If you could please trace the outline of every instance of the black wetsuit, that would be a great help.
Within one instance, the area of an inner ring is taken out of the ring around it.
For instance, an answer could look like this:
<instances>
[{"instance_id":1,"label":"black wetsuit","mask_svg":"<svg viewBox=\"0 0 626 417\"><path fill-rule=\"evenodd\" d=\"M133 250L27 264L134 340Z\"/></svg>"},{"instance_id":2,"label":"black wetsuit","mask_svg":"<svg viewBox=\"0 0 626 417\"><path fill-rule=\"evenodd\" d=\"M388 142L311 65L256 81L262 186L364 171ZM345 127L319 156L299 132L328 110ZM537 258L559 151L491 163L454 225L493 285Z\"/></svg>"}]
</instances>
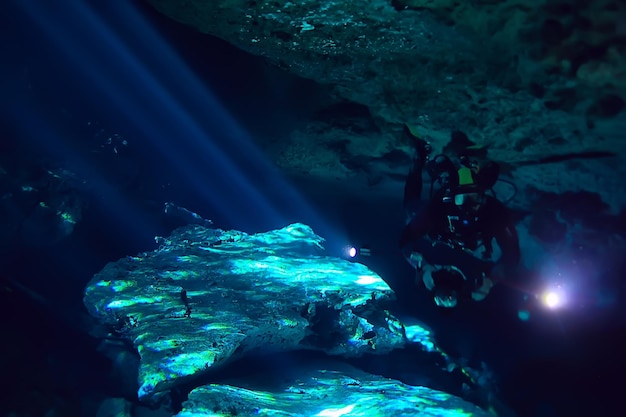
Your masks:
<instances>
[{"instance_id":1,"label":"black wetsuit","mask_svg":"<svg viewBox=\"0 0 626 417\"><path fill-rule=\"evenodd\" d=\"M404 196L405 210L411 212L411 219L404 229L400 241L400 248L407 259L413 251L420 253L425 261L434 265L453 265L460 269L467 277L478 285L483 275L488 275L496 264L501 264L505 271L513 271L520 262L520 250L518 237L510 210L496 198L487 195L484 203L476 212L471 214L469 222L465 213L451 201L443 201L444 191L435 192L429 201L421 201L423 160L417 159L406 181ZM482 259L471 253L482 246L485 248L486 254L490 255L494 239L501 251L501 256L494 262L487 256Z\"/></svg>"}]
</instances>

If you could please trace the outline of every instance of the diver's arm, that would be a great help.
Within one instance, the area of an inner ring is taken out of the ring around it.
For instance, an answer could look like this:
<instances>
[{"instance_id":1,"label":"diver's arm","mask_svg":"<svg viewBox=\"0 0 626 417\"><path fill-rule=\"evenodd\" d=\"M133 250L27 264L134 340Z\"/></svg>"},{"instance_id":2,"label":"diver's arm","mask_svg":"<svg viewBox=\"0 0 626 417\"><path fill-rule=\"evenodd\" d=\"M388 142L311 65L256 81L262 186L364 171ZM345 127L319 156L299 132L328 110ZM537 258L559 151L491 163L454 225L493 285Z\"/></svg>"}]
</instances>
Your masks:
<instances>
[{"instance_id":1,"label":"diver's arm","mask_svg":"<svg viewBox=\"0 0 626 417\"><path fill-rule=\"evenodd\" d=\"M399 245L405 255L413 251L413 247L417 241L419 239L423 237L427 234L431 224L431 214L432 209L430 204L426 208L418 212L404 228L401 235Z\"/></svg>"},{"instance_id":2,"label":"diver's arm","mask_svg":"<svg viewBox=\"0 0 626 417\"><path fill-rule=\"evenodd\" d=\"M495 236L496 241L501 249L502 253L496 264L502 264L507 267L516 267L519 263L521 258L521 254L518 235L515 226L512 222L507 222Z\"/></svg>"},{"instance_id":3,"label":"diver's arm","mask_svg":"<svg viewBox=\"0 0 626 417\"><path fill-rule=\"evenodd\" d=\"M493 279L497 280L509 278L513 278L520 263L521 258L521 254L518 235L514 223L509 220L508 212L501 218L506 219L495 232L494 236L496 241L502 252L500 257L496 262L489 275Z\"/></svg>"}]
</instances>

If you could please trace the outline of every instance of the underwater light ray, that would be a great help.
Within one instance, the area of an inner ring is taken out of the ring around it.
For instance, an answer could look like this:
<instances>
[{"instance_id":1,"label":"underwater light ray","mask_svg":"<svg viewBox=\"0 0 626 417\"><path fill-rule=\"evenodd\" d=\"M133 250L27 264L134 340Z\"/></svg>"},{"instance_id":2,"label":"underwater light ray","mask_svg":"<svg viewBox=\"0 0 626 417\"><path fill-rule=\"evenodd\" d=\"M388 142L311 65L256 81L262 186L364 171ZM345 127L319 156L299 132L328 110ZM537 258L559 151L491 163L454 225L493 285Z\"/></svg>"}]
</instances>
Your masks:
<instances>
[{"instance_id":1,"label":"underwater light ray","mask_svg":"<svg viewBox=\"0 0 626 417\"><path fill-rule=\"evenodd\" d=\"M199 79L136 10L124 2L115 4L122 22L135 33L142 32L125 41L110 30L110 25L84 4L74 4L69 11L56 8L46 16L31 8L29 14L48 35L57 50L68 58L81 77L86 79L93 90L102 96L103 105L107 101L148 139L151 145L169 158L184 175L186 181L198 191L200 198L231 218L235 225L248 217L271 219L275 226L282 224L288 215L321 227L323 233L336 234L291 185L280 176L259 149L255 147L245 131L205 87ZM246 175L237 166L233 159L255 166L256 179ZM133 54L131 48L147 52L147 56L160 65L150 66ZM271 185L270 190L259 190L259 180ZM236 158L226 156L225 150L238 150ZM195 109L199 109L212 116L203 120ZM229 198L238 204L223 204ZM277 201L271 202L265 197L269 194ZM91 36L76 36L76 31ZM225 176L227 180L214 181ZM55 25L55 20L64 23Z\"/></svg>"},{"instance_id":2,"label":"underwater light ray","mask_svg":"<svg viewBox=\"0 0 626 417\"><path fill-rule=\"evenodd\" d=\"M96 28L98 49L84 43L84 37L71 36L70 25L62 25L56 28L51 26L38 13L30 13L55 42L57 49L61 50L83 74L88 74L92 85L110 100L124 114L133 113L132 123L149 138L174 138L207 137L208 133L201 130L198 125L185 111L141 63L134 58L120 40L115 38L99 19L88 10L82 10L77 16L67 15L74 20L86 23L89 28ZM196 142L202 146L183 155L178 146L172 147L164 140L153 139L151 143L160 149L162 153L169 156L186 175L186 179L198 189L205 189L200 195L204 198L208 198L214 207L219 207L225 195L244 188L246 195L255 200L255 212L266 217L279 216L276 212L256 189L252 188L242 173L233 164L229 164L229 158L213 143L207 140ZM230 183L219 187L220 196L216 196L212 189L207 189L207 183L216 186L215 180L226 173ZM197 173L210 167L213 172L210 178L202 180ZM103 59L97 51L115 51L112 59ZM137 85L130 80L140 79L145 87L137 90ZM233 214L233 207L225 207L222 212ZM118 72L111 67L110 62L117 62ZM147 93L152 96L142 98L140 92ZM243 212L236 216L240 219L247 213ZM111 75L124 72L120 78ZM102 72L102 66L108 70Z\"/></svg>"},{"instance_id":3,"label":"underwater light ray","mask_svg":"<svg viewBox=\"0 0 626 417\"><path fill-rule=\"evenodd\" d=\"M215 138L210 144L205 138L211 134L203 129L183 103L176 100L174 94L166 89L168 83L157 80L157 75L136 58L125 43L115 36L95 14L85 6L76 5L82 9L74 14L73 21L81 22L81 30L87 28L94 37L98 47L83 45L85 37L72 36L67 30L71 25L63 25L59 28L50 27L49 19L38 19L40 25L48 25L48 31L70 58L82 69L82 73L89 74L93 85L98 87L126 114L133 112L135 116L132 121L164 154L174 159L178 167L183 171L188 182L205 191L201 197L212 200L213 206L219 203L207 185L212 181L198 177L198 166L204 170L210 168L212 178L227 177L233 187L220 187L224 190L241 190L236 194L240 199L243 195L254 203L256 217L279 219L279 212L254 185L252 179L245 177L240 170L216 144ZM155 45L161 45L160 49L167 51L168 65L176 61L176 72L181 71L176 80L194 79L194 87L189 80L186 90L203 93L192 95L198 97L197 107L210 105L210 113L219 115L219 126L223 128L228 121L230 132L227 139L237 143L237 149L252 163L258 165L266 161L258 149L254 149L249 140L240 140L239 137L248 137L238 125L206 90L202 84L170 49L164 46L162 40L144 23L140 39L144 40L145 32L152 33L154 39L146 42L145 47L154 49ZM299 200L299 212L310 211L304 202L291 192L288 198L292 204ZM279 187L283 193L293 190L274 173L272 181L279 182ZM156 127L154 123L163 123L168 119L177 122L164 134L163 125ZM185 142L195 150L182 157L180 149L181 142ZM103 60L96 51L107 51L114 53L113 59ZM176 137L178 142L176 148L172 149L167 142L158 139ZM95 75L102 72L101 66L89 67L101 61L107 70L107 74ZM143 87L127 82L129 78L140 79ZM266 163L259 171L271 174L270 165ZM142 20L138 15L129 20L135 25ZM116 71L109 65L113 62L124 71ZM196 164L192 164L189 158L200 159ZM118 72L123 72L123 76L112 79ZM165 116L156 121L154 114ZM164 52L160 50L155 55L163 56ZM231 206L225 211L232 212ZM41 16L34 12L34 17ZM141 99L144 94L148 99Z\"/></svg>"},{"instance_id":4,"label":"underwater light ray","mask_svg":"<svg viewBox=\"0 0 626 417\"><path fill-rule=\"evenodd\" d=\"M178 135L178 145L185 141L191 144L192 153L178 163L188 166L190 157L199 159L198 164L187 170L189 178L196 178L199 167L209 164L214 172L228 177L232 182L228 190L244 190L236 194L248 196L255 204L256 215L271 218L281 217L276 207L272 207L265 197L252 184L252 180L242 173L223 150L215 144L217 138L201 127L199 121L191 117L192 113L182 100L177 100L176 94L167 90L166 86L172 86L171 82L157 80L158 73L153 71L130 52L129 47L116 37L92 11L84 7L80 14L88 18L89 26L99 28L97 32L106 35L106 43L121 56L114 62L122 62L126 68L130 65L134 72L142 82L148 83L145 90L157 95L151 103L160 103L166 107L169 118L175 122L172 130ZM217 126L223 127L226 123L230 128L225 136L229 140L245 137L249 140L237 140L236 150L248 158L250 163L259 164L266 163L264 155L252 146L248 136L238 125L213 96L206 91L202 84L183 62L145 22L131 7L126 7L118 14L126 17L125 21L130 21L133 28L141 26L141 32L134 38L144 42L140 50L154 49L158 44L160 49L151 55L159 57L160 62L167 61L167 66L159 65L161 69L173 69L166 80L177 79L176 87L186 81L189 91L194 93L188 96L201 98L191 107L200 108L209 107L213 119L219 119ZM167 153L171 152L170 148L162 147ZM285 183L280 185L281 189L287 189ZM269 163L265 172L270 172ZM207 136L213 140L207 141Z\"/></svg>"},{"instance_id":5,"label":"underwater light ray","mask_svg":"<svg viewBox=\"0 0 626 417\"><path fill-rule=\"evenodd\" d=\"M278 173L273 165L269 163L263 153L252 141L249 134L219 102L200 79L152 26L146 20L131 2L118 2L113 5L119 14L127 17L124 21L132 23L127 26L127 30L132 34L131 38L141 43L140 47L135 47L137 51L153 50L157 44L159 48L158 53L145 54L144 60L149 67L160 67L160 72L154 76L162 76L162 84L169 85L168 80L176 79L176 95L184 98L180 101L187 104L186 111L202 124L203 119L208 120L204 114L199 114L198 109L206 109L208 102L212 119L219 119L218 128L223 132L225 138L238 140L229 140L221 145L235 151L237 155L245 164L256 166L258 171L266 177L266 181L273 183L273 189L280 189L282 200L278 208L283 208L287 205L292 205L301 216L312 219L317 219L316 223L323 223L319 215L314 211L309 203ZM167 66L162 65L163 61L168 62Z\"/></svg>"}]
</instances>

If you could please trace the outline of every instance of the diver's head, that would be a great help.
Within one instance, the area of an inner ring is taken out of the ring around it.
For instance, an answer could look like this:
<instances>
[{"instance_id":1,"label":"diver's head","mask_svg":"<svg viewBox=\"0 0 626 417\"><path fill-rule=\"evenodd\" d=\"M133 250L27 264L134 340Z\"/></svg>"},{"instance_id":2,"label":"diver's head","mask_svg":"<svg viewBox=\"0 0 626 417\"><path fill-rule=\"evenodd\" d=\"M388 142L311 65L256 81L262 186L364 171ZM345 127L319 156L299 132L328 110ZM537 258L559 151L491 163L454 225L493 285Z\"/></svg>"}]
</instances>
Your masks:
<instances>
[{"instance_id":1,"label":"diver's head","mask_svg":"<svg viewBox=\"0 0 626 417\"><path fill-rule=\"evenodd\" d=\"M448 201L453 203L465 212L475 212L481 207L485 200L485 193L494 186L499 175L499 165L490 161L479 162L462 155L460 159L461 166L458 168L447 155L437 155L428 162L426 169L434 182L436 182L444 192L444 202Z\"/></svg>"},{"instance_id":2,"label":"diver's head","mask_svg":"<svg viewBox=\"0 0 626 417\"><path fill-rule=\"evenodd\" d=\"M450 188L458 186L457 168L449 157L443 154L439 154L429 160L428 164L426 165L426 169L433 182L437 182L442 188Z\"/></svg>"}]
</instances>

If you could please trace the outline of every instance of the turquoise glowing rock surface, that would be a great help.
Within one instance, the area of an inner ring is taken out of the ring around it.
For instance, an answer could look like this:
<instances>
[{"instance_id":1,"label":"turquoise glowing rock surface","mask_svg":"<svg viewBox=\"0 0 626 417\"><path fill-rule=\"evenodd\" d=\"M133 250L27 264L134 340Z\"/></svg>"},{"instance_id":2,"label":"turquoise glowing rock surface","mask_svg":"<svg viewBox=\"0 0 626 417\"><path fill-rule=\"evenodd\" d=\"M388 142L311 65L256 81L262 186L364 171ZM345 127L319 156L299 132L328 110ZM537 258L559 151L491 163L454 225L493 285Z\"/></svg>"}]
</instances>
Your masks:
<instances>
[{"instance_id":1,"label":"turquoise glowing rock surface","mask_svg":"<svg viewBox=\"0 0 626 417\"><path fill-rule=\"evenodd\" d=\"M484 417L492 415L472 404L457 397L425 387L407 385L398 381L368 374L345 365L321 364L313 364L309 369L298 368L288 379L282 379L266 374L259 376L257 381L227 384L211 384L193 389L177 417L281 416L290 417L344 417L354 416L383 417L402 416L439 417L460 417L465 416Z\"/></svg>"},{"instance_id":2,"label":"turquoise glowing rock surface","mask_svg":"<svg viewBox=\"0 0 626 417\"><path fill-rule=\"evenodd\" d=\"M84 302L91 315L117 329L117 333L128 339L141 356L139 374L139 398L145 399L210 371L250 352L255 353L312 349L333 355L356 356L366 353L382 354L405 345L407 341L403 325L383 307L394 296L392 291L380 277L363 265L323 255L322 239L305 225L294 224L281 229L252 235L236 231L224 231L195 225L178 229L169 237L159 239L160 249L110 263L92 278L86 288Z\"/></svg>"}]
</instances>

